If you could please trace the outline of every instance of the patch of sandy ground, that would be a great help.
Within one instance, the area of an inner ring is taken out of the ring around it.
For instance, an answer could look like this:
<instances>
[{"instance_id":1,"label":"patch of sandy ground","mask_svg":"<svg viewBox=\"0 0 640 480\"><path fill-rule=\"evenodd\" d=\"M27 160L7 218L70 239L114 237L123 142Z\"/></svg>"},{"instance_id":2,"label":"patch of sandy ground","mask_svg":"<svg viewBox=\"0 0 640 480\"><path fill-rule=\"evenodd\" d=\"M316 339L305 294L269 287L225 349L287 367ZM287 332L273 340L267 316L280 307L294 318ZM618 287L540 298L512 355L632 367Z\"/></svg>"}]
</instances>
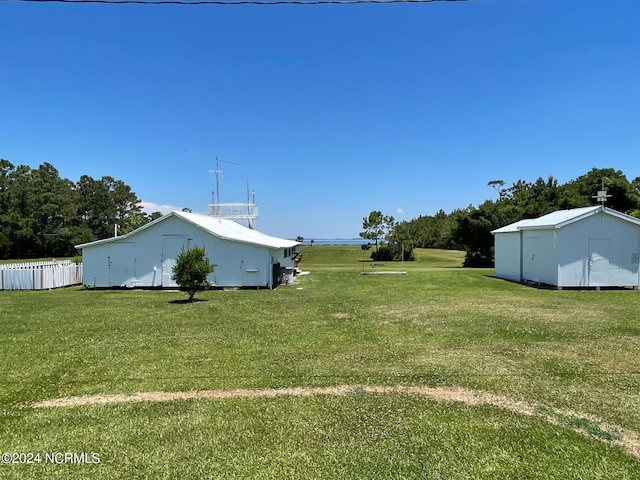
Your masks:
<instances>
[{"instance_id":1,"label":"patch of sandy ground","mask_svg":"<svg viewBox=\"0 0 640 480\"><path fill-rule=\"evenodd\" d=\"M603 422L589 415L563 410L551 410L540 405L531 404L488 392L475 391L458 387L389 386L341 385L330 387L303 387L268 389L244 389L167 392L162 391L107 395L69 397L45 400L31 405L36 408L69 407L99 405L132 402L160 402L177 400L200 399L253 398L270 398L286 396L307 396L322 395L343 396L356 393L384 394L395 393L415 395L443 402L459 402L470 406L493 405L523 415L539 417L553 424L568 428L580 434L593 438L584 429L567 427L560 422L554 412L565 418L586 419L596 424L602 431L610 434L614 440L609 441L594 437L597 439L621 448L632 455L640 458L640 435L619 426Z\"/></svg>"}]
</instances>

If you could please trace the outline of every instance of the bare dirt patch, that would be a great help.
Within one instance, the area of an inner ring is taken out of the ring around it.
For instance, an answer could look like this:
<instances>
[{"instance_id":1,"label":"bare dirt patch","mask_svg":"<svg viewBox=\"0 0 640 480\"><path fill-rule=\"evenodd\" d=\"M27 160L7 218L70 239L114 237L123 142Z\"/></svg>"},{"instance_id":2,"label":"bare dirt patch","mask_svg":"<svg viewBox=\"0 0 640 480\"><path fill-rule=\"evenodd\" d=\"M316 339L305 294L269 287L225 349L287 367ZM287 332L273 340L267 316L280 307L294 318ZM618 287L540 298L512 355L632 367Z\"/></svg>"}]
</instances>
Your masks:
<instances>
[{"instance_id":1,"label":"bare dirt patch","mask_svg":"<svg viewBox=\"0 0 640 480\"><path fill-rule=\"evenodd\" d=\"M159 391L124 394L68 397L45 400L31 405L36 408L73 407L135 402L160 402L195 399L262 398L270 398L290 396L303 397L318 395L344 396L357 393L380 394L398 393L419 396L442 402L459 402L470 406L491 405L511 411L517 414L541 418L551 423L574 431L580 434L620 448L633 456L640 457L640 436L636 433L618 426L604 422L590 415L564 410L553 409L547 406L531 404L488 392L476 391L459 387L390 386L340 385L329 387L300 387L269 389L245 389L168 392ZM589 424L602 435L595 435L582 425Z\"/></svg>"}]
</instances>

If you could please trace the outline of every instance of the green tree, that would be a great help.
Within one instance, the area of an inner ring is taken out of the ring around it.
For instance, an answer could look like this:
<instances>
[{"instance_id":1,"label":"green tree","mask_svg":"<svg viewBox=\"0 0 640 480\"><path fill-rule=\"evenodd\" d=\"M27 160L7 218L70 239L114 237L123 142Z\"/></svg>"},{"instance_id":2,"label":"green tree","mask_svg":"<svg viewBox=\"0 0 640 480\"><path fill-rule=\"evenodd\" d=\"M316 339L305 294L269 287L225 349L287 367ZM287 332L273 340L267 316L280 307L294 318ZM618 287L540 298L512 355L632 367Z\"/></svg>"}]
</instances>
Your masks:
<instances>
[{"instance_id":1,"label":"green tree","mask_svg":"<svg viewBox=\"0 0 640 480\"><path fill-rule=\"evenodd\" d=\"M44 163L36 169L31 171L33 200L31 216L36 220L36 231L41 249L38 255L49 256L69 256L75 252L73 239L76 232L76 225L77 195L74 189L74 183L67 179L60 178L59 173L55 167L48 163Z\"/></svg>"},{"instance_id":2,"label":"green tree","mask_svg":"<svg viewBox=\"0 0 640 480\"><path fill-rule=\"evenodd\" d=\"M368 217L364 217L362 223L364 231L359 234L362 238L364 238L375 241L376 251L378 250L378 245L379 239L384 238L391 232L395 224L395 220L393 216L384 216L381 211L371 211Z\"/></svg>"},{"instance_id":3,"label":"green tree","mask_svg":"<svg viewBox=\"0 0 640 480\"><path fill-rule=\"evenodd\" d=\"M214 267L210 262L206 254L205 247L183 248L177 258L172 271L173 275L172 278L179 286L180 290L188 293L188 301L192 302L196 293L205 289L208 285L207 279L208 275L214 271Z\"/></svg>"},{"instance_id":4,"label":"green tree","mask_svg":"<svg viewBox=\"0 0 640 480\"><path fill-rule=\"evenodd\" d=\"M127 231L142 225L150 220L141 210L137 197L125 183L107 176L97 181L85 175L76 183L61 177L53 165L45 162L36 169L23 165L15 166L7 160L0 159L0 232L8 241L3 241L3 255L13 258L28 258L54 256L72 256L75 252L75 245L113 236L115 224L121 225Z\"/></svg>"},{"instance_id":5,"label":"green tree","mask_svg":"<svg viewBox=\"0 0 640 480\"><path fill-rule=\"evenodd\" d=\"M493 238L490 230L496 228L496 204L489 199L477 208L470 206L467 210L466 215L458 217L456 226L453 233L456 238L457 243L463 247L466 252L464 266L473 267L485 267L493 265Z\"/></svg>"},{"instance_id":6,"label":"green tree","mask_svg":"<svg viewBox=\"0 0 640 480\"><path fill-rule=\"evenodd\" d=\"M400 223L396 223L393 228L389 233L387 237L388 242L386 246L381 247L379 252L383 250L387 250L386 256L389 260L396 261L404 260L409 261L414 259L413 251L414 243L410 228L408 222L402 222ZM381 258L374 258L374 260L384 260Z\"/></svg>"},{"instance_id":7,"label":"green tree","mask_svg":"<svg viewBox=\"0 0 640 480\"><path fill-rule=\"evenodd\" d=\"M599 169L594 168L585 174L569 182L562 187L563 204L561 208L571 208L596 204L597 200L593 198L599 191L604 189L611 197L607 199L605 206L624 213L631 213L636 210L640 209L640 193L635 183L629 182L623 172L612 168Z\"/></svg>"},{"instance_id":8,"label":"green tree","mask_svg":"<svg viewBox=\"0 0 640 480\"><path fill-rule=\"evenodd\" d=\"M502 200L505 196L506 195L508 190L504 188L505 183L504 180L499 179L497 180L490 180L487 185L493 188L498 192L499 196L499 200Z\"/></svg>"},{"instance_id":9,"label":"green tree","mask_svg":"<svg viewBox=\"0 0 640 480\"><path fill-rule=\"evenodd\" d=\"M127 216L127 218L123 219L120 224L118 230L119 235L124 235L143 226L151 221L151 216L143 212L138 213L134 213Z\"/></svg>"},{"instance_id":10,"label":"green tree","mask_svg":"<svg viewBox=\"0 0 640 480\"><path fill-rule=\"evenodd\" d=\"M11 246L11 242L10 241L4 234L0 232L0 259L6 259L10 250Z\"/></svg>"},{"instance_id":11,"label":"green tree","mask_svg":"<svg viewBox=\"0 0 640 480\"><path fill-rule=\"evenodd\" d=\"M639 198L640 196L640 177L637 177L633 180L632 185L632 190ZM640 218L640 206L630 211L629 214L637 218Z\"/></svg>"},{"instance_id":12,"label":"green tree","mask_svg":"<svg viewBox=\"0 0 640 480\"><path fill-rule=\"evenodd\" d=\"M79 203L78 216L80 223L89 227L94 234L96 239L108 238L114 235L114 225L125 226L130 224L139 225L141 209L139 200L130 187L120 180L116 180L109 176L103 176L100 180L96 180L86 175L82 175L77 184L77 188L80 198Z\"/></svg>"},{"instance_id":13,"label":"green tree","mask_svg":"<svg viewBox=\"0 0 640 480\"><path fill-rule=\"evenodd\" d=\"M398 227L404 224L407 231L406 235L411 239L414 247L423 248L431 248L454 249L459 247L452 234L452 229L457 226L456 218L461 215L465 215L464 211L457 209L447 215L442 209L432 216L422 216L396 226L393 231L394 236Z\"/></svg>"}]
</instances>

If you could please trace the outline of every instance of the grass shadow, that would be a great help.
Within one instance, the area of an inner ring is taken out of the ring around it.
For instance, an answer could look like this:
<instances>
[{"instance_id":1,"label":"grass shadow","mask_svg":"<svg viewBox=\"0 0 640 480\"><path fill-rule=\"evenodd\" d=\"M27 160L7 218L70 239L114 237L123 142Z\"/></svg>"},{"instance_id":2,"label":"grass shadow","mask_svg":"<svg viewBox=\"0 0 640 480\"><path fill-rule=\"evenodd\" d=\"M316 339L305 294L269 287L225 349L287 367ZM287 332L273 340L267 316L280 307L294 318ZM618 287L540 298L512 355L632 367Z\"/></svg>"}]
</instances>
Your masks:
<instances>
[{"instance_id":1,"label":"grass shadow","mask_svg":"<svg viewBox=\"0 0 640 480\"><path fill-rule=\"evenodd\" d=\"M540 290L559 290L555 286L543 283L530 282L526 281L521 281L498 277L494 275L483 275L484 278L488 278L506 282L517 285L520 285Z\"/></svg>"},{"instance_id":2,"label":"grass shadow","mask_svg":"<svg viewBox=\"0 0 640 480\"><path fill-rule=\"evenodd\" d=\"M197 298L192 299L191 302L188 298L186 299L180 299L172 300L167 303L172 304L189 304L201 302L205 302L209 301L207 299Z\"/></svg>"}]
</instances>

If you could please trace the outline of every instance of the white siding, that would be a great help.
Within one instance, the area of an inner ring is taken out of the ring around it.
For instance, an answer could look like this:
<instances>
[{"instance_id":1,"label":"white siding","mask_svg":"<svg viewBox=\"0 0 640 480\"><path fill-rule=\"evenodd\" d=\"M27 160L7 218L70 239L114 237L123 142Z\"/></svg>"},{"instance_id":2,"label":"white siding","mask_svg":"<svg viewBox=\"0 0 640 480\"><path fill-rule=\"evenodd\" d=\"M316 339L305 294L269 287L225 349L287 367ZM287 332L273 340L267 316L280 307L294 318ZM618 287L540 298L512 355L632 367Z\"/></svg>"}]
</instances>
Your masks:
<instances>
[{"instance_id":1,"label":"white siding","mask_svg":"<svg viewBox=\"0 0 640 480\"><path fill-rule=\"evenodd\" d=\"M638 254L640 250L640 227L612 216L601 213L579 222L568 225L561 229L559 235L562 247L559 260L561 277L558 286L575 287L639 286Z\"/></svg>"},{"instance_id":2,"label":"white siding","mask_svg":"<svg viewBox=\"0 0 640 480\"><path fill-rule=\"evenodd\" d=\"M553 231L536 230L531 232L527 231L523 232L523 280L535 283L543 283L555 285L555 281L557 274L556 253L554 249L553 236Z\"/></svg>"},{"instance_id":3,"label":"white siding","mask_svg":"<svg viewBox=\"0 0 640 480\"><path fill-rule=\"evenodd\" d=\"M90 248L84 249L82 253L83 273L83 282L84 286L103 287L109 286L108 268L109 244L99 244Z\"/></svg>"},{"instance_id":4,"label":"white siding","mask_svg":"<svg viewBox=\"0 0 640 480\"><path fill-rule=\"evenodd\" d=\"M623 287L640 285L640 222L636 219L612 210L599 207L588 207L580 209L555 212L538 219L515 223L494 231L495 245L496 276L512 280L521 279L526 281L562 287ZM515 241L516 232L522 237L520 247ZM517 275L522 268L522 276Z\"/></svg>"},{"instance_id":5,"label":"white siding","mask_svg":"<svg viewBox=\"0 0 640 480\"><path fill-rule=\"evenodd\" d=\"M173 264L182 247L200 246L205 248L208 258L215 266L214 272L208 277L209 284L219 287L273 287L272 278L272 264L279 262L282 267L287 266L293 267L293 256L284 257L285 249L247 243L237 240L223 239L205 230L195 223L187 221L179 216L169 216L163 220L126 236L83 246L83 262L85 266L84 284L88 286L103 287L123 286L128 287L176 287L175 281L171 280Z\"/></svg>"},{"instance_id":6,"label":"white siding","mask_svg":"<svg viewBox=\"0 0 640 480\"><path fill-rule=\"evenodd\" d=\"M495 246L495 276L514 281L522 281L521 262L521 232L517 231L516 232L496 233L494 238Z\"/></svg>"}]
</instances>

